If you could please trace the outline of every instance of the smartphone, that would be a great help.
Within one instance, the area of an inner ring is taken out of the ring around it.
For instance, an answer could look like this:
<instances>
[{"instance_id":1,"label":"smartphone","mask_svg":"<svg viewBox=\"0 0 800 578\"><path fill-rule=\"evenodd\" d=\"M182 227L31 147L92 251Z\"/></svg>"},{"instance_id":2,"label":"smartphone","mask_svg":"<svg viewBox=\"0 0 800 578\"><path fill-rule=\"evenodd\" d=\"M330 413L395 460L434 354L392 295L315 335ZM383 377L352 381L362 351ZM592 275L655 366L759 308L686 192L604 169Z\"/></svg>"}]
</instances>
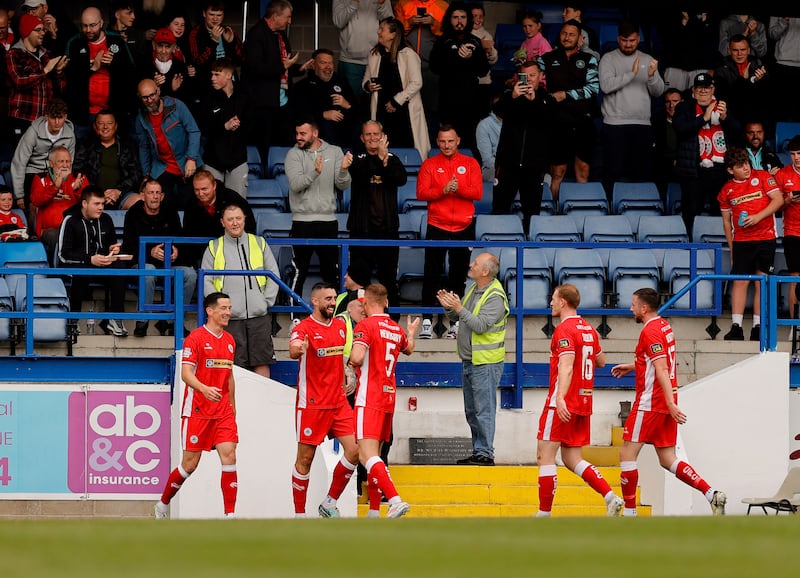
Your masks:
<instances>
[{"instance_id":1,"label":"smartphone","mask_svg":"<svg viewBox=\"0 0 800 578\"><path fill-rule=\"evenodd\" d=\"M800 191L792 191L792 197L796 199L799 198L800 198Z\"/></svg>"},{"instance_id":2,"label":"smartphone","mask_svg":"<svg viewBox=\"0 0 800 578\"><path fill-rule=\"evenodd\" d=\"M418 17L422 17L426 16L426 8L424 7L417 7L417 15Z\"/></svg>"},{"instance_id":3,"label":"smartphone","mask_svg":"<svg viewBox=\"0 0 800 578\"><path fill-rule=\"evenodd\" d=\"M528 85L528 77L527 73L518 73L518 80L519 84L524 85Z\"/></svg>"}]
</instances>

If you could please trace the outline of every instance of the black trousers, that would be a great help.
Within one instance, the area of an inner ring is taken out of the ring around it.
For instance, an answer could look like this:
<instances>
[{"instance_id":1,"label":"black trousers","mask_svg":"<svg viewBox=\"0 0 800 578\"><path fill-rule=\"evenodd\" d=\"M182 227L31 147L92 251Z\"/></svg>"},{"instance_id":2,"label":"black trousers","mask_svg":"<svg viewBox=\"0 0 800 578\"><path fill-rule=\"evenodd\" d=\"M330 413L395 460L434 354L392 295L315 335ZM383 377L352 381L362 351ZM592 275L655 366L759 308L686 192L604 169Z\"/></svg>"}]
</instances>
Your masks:
<instances>
[{"instance_id":1,"label":"black trousers","mask_svg":"<svg viewBox=\"0 0 800 578\"><path fill-rule=\"evenodd\" d=\"M470 247L431 247L425 249L422 294L422 305L428 307L435 307L440 305L435 296L439 289L444 288L461 296L464 292L470 259ZM460 231L447 231L431 225L427 225L426 240L444 240L475 241L475 224L474 219L469 226ZM448 272L446 282L443 287L442 278L445 268L445 258L449 259ZM426 319L431 316L426 314Z\"/></svg>"}]
</instances>

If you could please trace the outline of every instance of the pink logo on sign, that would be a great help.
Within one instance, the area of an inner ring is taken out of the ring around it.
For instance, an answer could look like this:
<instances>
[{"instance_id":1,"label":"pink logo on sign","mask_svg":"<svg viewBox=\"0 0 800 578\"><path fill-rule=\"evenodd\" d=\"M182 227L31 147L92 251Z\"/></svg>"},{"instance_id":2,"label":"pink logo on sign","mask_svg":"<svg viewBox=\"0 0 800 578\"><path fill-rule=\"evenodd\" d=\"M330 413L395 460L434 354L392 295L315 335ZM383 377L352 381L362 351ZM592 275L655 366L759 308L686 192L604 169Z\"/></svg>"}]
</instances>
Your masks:
<instances>
[{"instance_id":1,"label":"pink logo on sign","mask_svg":"<svg viewBox=\"0 0 800 578\"><path fill-rule=\"evenodd\" d=\"M75 493L127 494L159 494L169 474L170 446L170 392L91 391L87 393L75 392L69 395L68 486Z\"/></svg>"}]
</instances>

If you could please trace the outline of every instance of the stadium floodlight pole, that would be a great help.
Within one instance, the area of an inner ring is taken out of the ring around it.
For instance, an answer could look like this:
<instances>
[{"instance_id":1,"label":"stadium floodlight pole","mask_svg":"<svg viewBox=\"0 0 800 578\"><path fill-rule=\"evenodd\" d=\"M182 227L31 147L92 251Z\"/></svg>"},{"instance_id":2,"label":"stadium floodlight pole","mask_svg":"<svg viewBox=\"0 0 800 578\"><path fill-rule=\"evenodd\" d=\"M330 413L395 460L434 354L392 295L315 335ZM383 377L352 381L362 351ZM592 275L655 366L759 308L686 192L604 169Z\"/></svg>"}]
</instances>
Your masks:
<instances>
[{"instance_id":1,"label":"stadium floodlight pole","mask_svg":"<svg viewBox=\"0 0 800 578\"><path fill-rule=\"evenodd\" d=\"M320 24L319 19L319 0L315 0L314 9L314 47L316 51L319 47L319 28Z\"/></svg>"},{"instance_id":2,"label":"stadium floodlight pole","mask_svg":"<svg viewBox=\"0 0 800 578\"><path fill-rule=\"evenodd\" d=\"M246 38L247 19L248 11L248 0L245 0L243 4L242 13L242 30L241 34L242 42L244 42Z\"/></svg>"}]
</instances>

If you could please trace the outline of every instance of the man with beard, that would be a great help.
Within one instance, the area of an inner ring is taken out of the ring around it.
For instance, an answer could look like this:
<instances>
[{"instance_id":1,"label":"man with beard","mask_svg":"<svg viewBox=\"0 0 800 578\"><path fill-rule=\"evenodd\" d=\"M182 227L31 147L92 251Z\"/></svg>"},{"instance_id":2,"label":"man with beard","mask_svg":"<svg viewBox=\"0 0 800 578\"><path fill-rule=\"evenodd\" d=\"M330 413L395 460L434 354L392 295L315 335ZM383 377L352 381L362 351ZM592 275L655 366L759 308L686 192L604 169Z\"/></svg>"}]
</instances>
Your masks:
<instances>
[{"instance_id":1,"label":"man with beard","mask_svg":"<svg viewBox=\"0 0 800 578\"><path fill-rule=\"evenodd\" d=\"M486 54L482 47L480 39L472 34L473 25L471 12L465 3L457 1L450 4L447 10L442 24L443 34L436 41L431 51L430 62L431 71L440 76L438 114L442 124L451 124L462 139L461 146L472 149L476 155L475 131L484 108L479 87L479 80L489 72L490 68Z\"/></svg>"},{"instance_id":2,"label":"man with beard","mask_svg":"<svg viewBox=\"0 0 800 578\"><path fill-rule=\"evenodd\" d=\"M320 238L335 239L338 234L338 222L335 216L336 208L336 188L343 190L350 186L351 178L348 170L353 160L353 153L344 154L340 147L327 143L319 138L319 130L315 120L311 117L296 121L296 146L288 151L285 161L285 172L289 182L289 202L292 215L291 238ZM295 245L293 261L295 269L295 277L291 288L301 297L313 252L318 254L322 278L326 282L338 287L338 247L331 245L323 246Z\"/></svg>"},{"instance_id":3,"label":"man with beard","mask_svg":"<svg viewBox=\"0 0 800 578\"><path fill-rule=\"evenodd\" d=\"M330 50L323 47L314 51L310 65L311 69L305 78L296 83L293 88L297 105L296 110L314 116L319 124L320 136L325 141L338 146L350 146L355 139L354 124L356 109L354 108L355 98L347 81L334 71L334 53Z\"/></svg>"},{"instance_id":4,"label":"man with beard","mask_svg":"<svg viewBox=\"0 0 800 578\"><path fill-rule=\"evenodd\" d=\"M747 151L751 166L751 168L758 170L764 170L774 175L783 167L783 163L778 156L764 141L765 130L762 122L758 121L746 122L744 126L745 150Z\"/></svg>"},{"instance_id":5,"label":"man with beard","mask_svg":"<svg viewBox=\"0 0 800 578\"><path fill-rule=\"evenodd\" d=\"M180 210L184 205L184 192L187 180L191 178L202 163L200 156L200 148L201 134L198 126L186 105L181 101L172 97L161 97L159 88L154 80L144 79L138 84L138 95L143 106L135 120L135 133L139 148L139 154L143 176L155 178L161 183L167 200Z\"/></svg>"},{"instance_id":6,"label":"man with beard","mask_svg":"<svg viewBox=\"0 0 800 578\"><path fill-rule=\"evenodd\" d=\"M289 340L289 356L299 361L299 366L296 408L297 455L291 478L295 517L305 518L306 514L306 499L312 462L317 448L327 436L336 437L345 451L334 469L330 488L325 499L318 509L321 517L333 518L340 516L336 503L356 469L358 462L358 447L356 443L352 409L346 399L344 385L344 349L346 338L345 320L334 316L337 293L335 285L316 283L311 292L312 314L292 328Z\"/></svg>"}]
</instances>

